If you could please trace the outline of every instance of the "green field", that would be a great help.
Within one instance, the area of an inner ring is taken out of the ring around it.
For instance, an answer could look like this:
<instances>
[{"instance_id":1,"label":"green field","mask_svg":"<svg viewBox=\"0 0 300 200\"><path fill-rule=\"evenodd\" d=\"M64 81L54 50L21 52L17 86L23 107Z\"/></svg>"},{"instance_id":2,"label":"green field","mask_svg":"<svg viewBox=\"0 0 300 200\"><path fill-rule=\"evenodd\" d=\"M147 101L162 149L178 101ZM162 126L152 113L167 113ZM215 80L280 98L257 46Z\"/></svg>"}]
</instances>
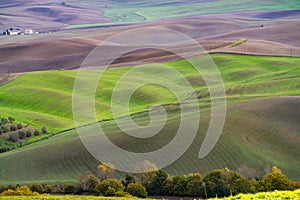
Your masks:
<instances>
[{"instance_id":1,"label":"green field","mask_svg":"<svg viewBox=\"0 0 300 200\"><path fill-rule=\"evenodd\" d=\"M275 165L279 167L290 179L299 181L300 171L296 166L300 165L299 125L298 121L299 117L300 75L300 58L247 56L220 54L215 54L211 56L216 63L223 77L228 97L228 113L223 133L219 141L209 156L201 160L197 156L210 120L209 96L204 82L186 62L182 60L166 64L185 76L196 90L199 97L199 104L201 108L201 120L198 134L193 144L182 157L166 169L171 174L185 174L193 172L200 172L204 174L214 169L226 167L236 170L239 166L246 165L260 175L268 167ZM54 136L49 139L15 150L0 155L0 184L17 184L37 182L42 183L57 183L76 182L79 173L83 174L87 172L96 173L99 162L92 157L83 146L76 131L72 130L65 133ZM36 127L46 126L54 131L73 127L71 103L72 91L76 71L49 71L24 74L0 89L1 102L0 109L0 115L5 116L12 115L24 123L28 123ZM109 137L116 143L126 149L136 151L148 151L157 149L167 144L176 132L180 118L180 113L176 104L176 99L172 93L166 89L156 85L150 85L139 89L132 97L130 107L134 120L141 124L149 123L148 112L141 112L149 109L151 105L164 104L170 104L166 107L169 114L167 124L158 135L146 141L130 139L123 134L112 120L100 122L102 127L109 133ZM114 68L107 71L100 83L96 97L97 116L99 120L111 118L110 103L110 94L117 80L131 68ZM163 78L170 78L168 74L158 73ZM177 79L170 79L175 84L181 84ZM186 91L181 91L184 98ZM123 176L117 172L116 176ZM151 72L150 66L147 73Z\"/></svg>"},{"instance_id":2,"label":"green field","mask_svg":"<svg viewBox=\"0 0 300 200\"><path fill-rule=\"evenodd\" d=\"M91 24L79 24L71 25L67 28L78 28L96 26L109 25L124 24L140 22L157 20L175 18L191 17L207 15L246 11L269 10L296 10L300 8L300 4L299 1L295 0L269 1L265 0L260 1L240 0L232 2L229 5L227 0L200 1L187 1L189 2L174 0L169 0L162 2L158 0L149 1L144 0L140 1L113 1L96 4L92 3L89 1L84 2L70 1L70 5L91 9L100 10L104 10L104 16L113 19L114 21L109 23ZM104 6L106 3L107 7Z\"/></svg>"},{"instance_id":3,"label":"green field","mask_svg":"<svg viewBox=\"0 0 300 200\"><path fill-rule=\"evenodd\" d=\"M29 73L19 76L16 80L0 87L0 115L5 117L14 116L18 121L32 126L39 129L46 126L49 131L59 131L74 127L72 112L72 93L77 71L49 71ZM244 56L220 54L213 54L212 57L219 69L224 81L228 98L231 102L256 98L275 96L295 96L300 95L299 85L300 67L300 58L274 57ZM108 69L103 76L96 95L96 103L97 115L99 120L108 119L112 118L110 107L110 96L118 79L132 68L128 67L124 68ZM171 103L176 102L176 97L168 90L162 87L155 85L149 85L138 90L131 99L131 113L147 110L152 105ZM199 75L186 61L181 60L175 62L165 63L183 75L192 85L201 99L207 99L209 95L204 82ZM150 66L148 71L139 76L143 79L147 78L147 73L160 74L162 79L170 79L169 75L152 70ZM175 79L170 81L176 85L180 85L180 81ZM137 77L134 82L142 81ZM187 95L182 91L182 96Z\"/></svg>"},{"instance_id":4,"label":"green field","mask_svg":"<svg viewBox=\"0 0 300 200\"><path fill-rule=\"evenodd\" d=\"M300 199L300 190L295 190L297 191L281 191L269 192L265 192L254 194L241 194L233 197L221 198L214 198L211 200L237 200L235 199L244 200L250 200L248 199L257 200L261 199L266 200L275 200L273 199L280 200L288 199L292 200L296 200Z\"/></svg>"}]
</instances>

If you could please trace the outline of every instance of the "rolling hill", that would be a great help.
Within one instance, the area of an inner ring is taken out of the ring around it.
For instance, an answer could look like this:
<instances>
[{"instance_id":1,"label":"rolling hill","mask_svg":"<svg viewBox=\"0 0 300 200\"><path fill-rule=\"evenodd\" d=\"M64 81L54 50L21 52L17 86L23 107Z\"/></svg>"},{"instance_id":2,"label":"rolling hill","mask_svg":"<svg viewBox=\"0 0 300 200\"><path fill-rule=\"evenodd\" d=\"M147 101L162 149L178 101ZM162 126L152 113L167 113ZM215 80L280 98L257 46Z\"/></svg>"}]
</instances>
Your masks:
<instances>
[{"instance_id":1,"label":"rolling hill","mask_svg":"<svg viewBox=\"0 0 300 200\"><path fill-rule=\"evenodd\" d=\"M201 161L197 156L210 119L209 96L205 84L186 61L182 60L164 63L184 75L196 91L199 98L199 104L201 108L201 117L200 128L194 142L185 154L166 170L174 174L181 174L196 172L206 173L214 168L229 167L235 170L245 165L259 176L267 168L273 165L277 165L292 179L299 181L300 170L295 166L299 166L299 113L300 77L299 58L250 56L223 54L211 54L221 73L225 84L228 102L228 114L222 136L210 155ZM31 124L35 127L44 126L53 131L74 127L72 116L71 101L73 85L77 71L72 71L58 70L54 71L36 72L22 75L13 81L1 87L0 94L1 98L0 115L11 115L25 123ZM71 130L44 141L23 147L0 155L0 183L63 182L75 182L79 173L91 172L96 174L96 167L99 162L92 157L83 146L75 130ZM116 143L126 149L138 151L147 151L163 147L173 136L177 129L180 116L174 95L164 88L154 85L140 88L131 98L130 110L135 120L141 124L149 124L148 111L152 105L165 104L170 116L161 133L147 141L129 138L122 133L112 120L99 122L109 133L109 137ZM106 71L97 91L96 100L97 116L99 120L111 119L110 102L110 96L113 86L120 77L132 67L112 68ZM171 78L166 74L160 73L161 77L166 79ZM175 84L181 84L175 79L170 79ZM149 72L154 73L149 65ZM141 81L137 77L134 81ZM183 96L186 91L181 91ZM147 77L145 73L142 77Z\"/></svg>"},{"instance_id":2,"label":"rolling hill","mask_svg":"<svg viewBox=\"0 0 300 200\"><path fill-rule=\"evenodd\" d=\"M198 155L199 149L206 131L209 120L209 109L203 109L202 114L203 121L201 122L197 137L194 142L185 154L178 160L170 166L165 169L174 174L184 174L194 172L200 172L204 174L214 169L226 167L236 170L240 167L246 166L251 173L252 177L258 176L262 176L264 171L274 165L279 166L288 177L294 180L299 181L300 172L298 168L300 162L299 157L299 124L296 122L300 114L296 111L300 109L299 97L274 97L272 98L260 99L248 101L241 103L231 104L228 109L228 115L223 133L218 143L207 158L199 160ZM32 145L6 153L0 155L0 174L1 178L0 183L8 184L40 182L43 183L55 183L76 182L77 178L79 174L91 173L97 174L97 165L100 163L88 153L81 142L76 131L70 131ZM139 151L147 151L160 148L166 144L174 134L178 125L178 112L173 112L171 118L161 133L148 141L130 139L124 135L118 129L112 120L110 121L101 123L104 129L110 131L109 138L124 149ZM148 121L148 117L141 117L141 114L135 117L139 122ZM116 176L122 176L118 172Z\"/></svg>"},{"instance_id":3,"label":"rolling hill","mask_svg":"<svg viewBox=\"0 0 300 200\"><path fill-rule=\"evenodd\" d=\"M1 1L1 7L2 13L0 19L0 29L12 27L26 28L30 27L36 29L44 31L62 29L66 27L71 28L85 27L105 25L118 25L152 21L176 18L182 18L218 14L248 11L267 11L290 10L299 10L300 6L299 1L295 0L270 1L266 0L256 1L242 0L231 2L229 7L227 0L199 1L194 1L166 0L162 2L158 0L148 1L144 0L134 1L109 1L107 0L99 2L94 0L81 1L77 0L72 0L60 1L56 0L52 1L46 0L41 1L31 0L25 2L20 0L6 1ZM254 17L258 18L270 18L270 11L266 14L261 14ZM295 13L285 13L279 15L282 17L293 15ZM278 14L274 14L274 18L278 17Z\"/></svg>"}]
</instances>

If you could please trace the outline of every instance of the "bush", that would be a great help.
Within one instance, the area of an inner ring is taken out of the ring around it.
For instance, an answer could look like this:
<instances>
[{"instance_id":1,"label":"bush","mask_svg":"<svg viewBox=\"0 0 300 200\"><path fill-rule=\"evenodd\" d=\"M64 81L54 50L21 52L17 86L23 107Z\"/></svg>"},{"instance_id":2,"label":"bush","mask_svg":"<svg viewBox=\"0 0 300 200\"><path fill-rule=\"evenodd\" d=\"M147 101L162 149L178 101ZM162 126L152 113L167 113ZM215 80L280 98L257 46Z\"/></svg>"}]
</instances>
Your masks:
<instances>
[{"instance_id":1,"label":"bush","mask_svg":"<svg viewBox=\"0 0 300 200\"><path fill-rule=\"evenodd\" d=\"M290 181L281 171L281 170L274 166L272 169L272 173L267 174L264 178L265 187L268 191L281 190L291 190L292 188L291 182Z\"/></svg>"},{"instance_id":2,"label":"bush","mask_svg":"<svg viewBox=\"0 0 300 200\"><path fill-rule=\"evenodd\" d=\"M10 133L9 136L9 140L15 143L16 142L18 141L18 135L15 133Z\"/></svg>"},{"instance_id":3,"label":"bush","mask_svg":"<svg viewBox=\"0 0 300 200\"><path fill-rule=\"evenodd\" d=\"M26 137L28 138L32 137L32 133L29 129L27 132L26 130Z\"/></svg>"},{"instance_id":4,"label":"bush","mask_svg":"<svg viewBox=\"0 0 300 200\"><path fill-rule=\"evenodd\" d=\"M46 127L43 127L41 130L43 134L46 134L47 132Z\"/></svg>"},{"instance_id":5,"label":"bush","mask_svg":"<svg viewBox=\"0 0 300 200\"><path fill-rule=\"evenodd\" d=\"M139 197L142 198L146 198L147 196L147 192L145 187L138 183L130 183L127 187L126 191L133 196Z\"/></svg>"},{"instance_id":6,"label":"bush","mask_svg":"<svg viewBox=\"0 0 300 200\"><path fill-rule=\"evenodd\" d=\"M64 194L74 194L76 190L75 186L71 184L65 184L64 187L63 192L64 190Z\"/></svg>"},{"instance_id":7,"label":"bush","mask_svg":"<svg viewBox=\"0 0 300 200\"><path fill-rule=\"evenodd\" d=\"M9 121L5 118L1 118L1 123L3 124L5 124Z\"/></svg>"},{"instance_id":8,"label":"bush","mask_svg":"<svg viewBox=\"0 0 300 200\"><path fill-rule=\"evenodd\" d=\"M10 131L16 131L17 129L18 128L14 125L11 125L10 127Z\"/></svg>"},{"instance_id":9,"label":"bush","mask_svg":"<svg viewBox=\"0 0 300 200\"><path fill-rule=\"evenodd\" d=\"M32 184L30 187L33 192L42 193L43 192L43 188L41 184Z\"/></svg>"},{"instance_id":10,"label":"bush","mask_svg":"<svg viewBox=\"0 0 300 200\"><path fill-rule=\"evenodd\" d=\"M15 119L14 118L10 116L11 117L8 117L9 122L11 123L15 121Z\"/></svg>"},{"instance_id":11,"label":"bush","mask_svg":"<svg viewBox=\"0 0 300 200\"><path fill-rule=\"evenodd\" d=\"M17 124L17 129L22 129L23 127L23 125L21 124Z\"/></svg>"},{"instance_id":12,"label":"bush","mask_svg":"<svg viewBox=\"0 0 300 200\"><path fill-rule=\"evenodd\" d=\"M36 196L40 195L36 192L32 192L27 186L22 186L15 189L16 190L10 189L9 189L1 193L0 196Z\"/></svg>"},{"instance_id":13,"label":"bush","mask_svg":"<svg viewBox=\"0 0 300 200\"><path fill-rule=\"evenodd\" d=\"M19 131L18 134L18 138L24 140L26 137L26 135L24 131Z\"/></svg>"},{"instance_id":14,"label":"bush","mask_svg":"<svg viewBox=\"0 0 300 200\"><path fill-rule=\"evenodd\" d=\"M35 130L34 133L35 136L39 136L40 134L41 133L37 130Z\"/></svg>"},{"instance_id":15,"label":"bush","mask_svg":"<svg viewBox=\"0 0 300 200\"><path fill-rule=\"evenodd\" d=\"M3 131L3 133L7 133L9 130L10 129L6 126L2 126L1 128Z\"/></svg>"},{"instance_id":16,"label":"bush","mask_svg":"<svg viewBox=\"0 0 300 200\"><path fill-rule=\"evenodd\" d=\"M87 179L84 184L85 188L85 190L91 193L93 193L96 187L99 183L99 182L98 178L92 175L89 175L87 178Z\"/></svg>"},{"instance_id":17,"label":"bush","mask_svg":"<svg viewBox=\"0 0 300 200\"><path fill-rule=\"evenodd\" d=\"M109 180L104 180L96 186L95 190L97 194L97 195L108 196L114 196L120 192L122 192L124 191L124 187L122 183L118 180L114 179L107 179Z\"/></svg>"}]
</instances>

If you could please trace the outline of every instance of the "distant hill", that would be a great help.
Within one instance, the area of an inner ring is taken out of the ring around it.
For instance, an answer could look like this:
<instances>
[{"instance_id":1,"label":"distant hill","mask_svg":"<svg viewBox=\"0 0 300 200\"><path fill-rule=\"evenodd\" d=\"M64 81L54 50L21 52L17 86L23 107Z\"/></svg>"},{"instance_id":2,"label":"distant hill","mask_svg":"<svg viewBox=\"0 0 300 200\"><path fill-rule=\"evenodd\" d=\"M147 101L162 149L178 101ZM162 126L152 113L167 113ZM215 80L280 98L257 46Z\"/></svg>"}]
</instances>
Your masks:
<instances>
[{"instance_id":1,"label":"distant hill","mask_svg":"<svg viewBox=\"0 0 300 200\"><path fill-rule=\"evenodd\" d=\"M235 1L230 3L226 0L198 1L194 1L166 0L162 1L158 0L149 1L145 0L133 1L119 1L115 0L111 1L98 1L92 0L82 1L78 0L54 1L47 0L39 1L33 0L23 1L19 0L9 1L1 1L1 13L0 22L2 22L0 28L11 27L27 28L31 27L40 31L46 31L60 29L66 27L82 27L100 25L116 25L167 19L192 17L226 13L231 13L247 11L263 11L286 10L300 10L300 4L298 0L280 1L273 1L263 0L259 1L243 0ZM267 12L267 14L262 13L256 16L256 18L262 18L271 19L281 17L295 16L295 12L273 13Z\"/></svg>"}]
</instances>

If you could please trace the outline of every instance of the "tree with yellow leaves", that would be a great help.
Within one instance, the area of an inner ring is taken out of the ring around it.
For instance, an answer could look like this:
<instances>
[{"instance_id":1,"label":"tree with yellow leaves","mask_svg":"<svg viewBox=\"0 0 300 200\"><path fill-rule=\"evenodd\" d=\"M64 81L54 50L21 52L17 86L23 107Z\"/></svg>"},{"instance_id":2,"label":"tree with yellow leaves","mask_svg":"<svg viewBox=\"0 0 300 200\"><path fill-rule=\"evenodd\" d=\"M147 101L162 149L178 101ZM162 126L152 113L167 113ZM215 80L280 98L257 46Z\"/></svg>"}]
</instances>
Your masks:
<instances>
[{"instance_id":1,"label":"tree with yellow leaves","mask_svg":"<svg viewBox=\"0 0 300 200\"><path fill-rule=\"evenodd\" d=\"M101 172L101 176L104 178L102 179L108 179L112 177L114 173L115 168L113 164L108 162L103 162L99 165L98 166L98 170L99 168Z\"/></svg>"}]
</instances>

